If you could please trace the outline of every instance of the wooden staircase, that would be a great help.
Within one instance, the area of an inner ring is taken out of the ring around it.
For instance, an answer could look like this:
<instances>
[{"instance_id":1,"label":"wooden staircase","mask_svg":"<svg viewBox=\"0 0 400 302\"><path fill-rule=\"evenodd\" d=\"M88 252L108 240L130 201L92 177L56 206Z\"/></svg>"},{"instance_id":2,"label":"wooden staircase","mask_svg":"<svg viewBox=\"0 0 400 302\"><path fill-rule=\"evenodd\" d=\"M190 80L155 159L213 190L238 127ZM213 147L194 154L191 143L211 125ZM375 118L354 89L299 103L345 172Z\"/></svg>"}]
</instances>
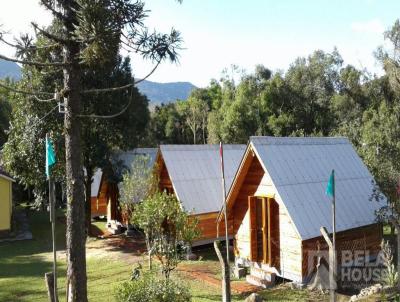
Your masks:
<instances>
[{"instance_id":1,"label":"wooden staircase","mask_svg":"<svg viewBox=\"0 0 400 302\"><path fill-rule=\"evenodd\" d=\"M276 275L273 268L270 267L265 265L262 265L255 263L250 266L250 274L246 276L246 281L251 284L254 285L264 288L268 288L273 286L275 283L275 279Z\"/></svg>"}]
</instances>

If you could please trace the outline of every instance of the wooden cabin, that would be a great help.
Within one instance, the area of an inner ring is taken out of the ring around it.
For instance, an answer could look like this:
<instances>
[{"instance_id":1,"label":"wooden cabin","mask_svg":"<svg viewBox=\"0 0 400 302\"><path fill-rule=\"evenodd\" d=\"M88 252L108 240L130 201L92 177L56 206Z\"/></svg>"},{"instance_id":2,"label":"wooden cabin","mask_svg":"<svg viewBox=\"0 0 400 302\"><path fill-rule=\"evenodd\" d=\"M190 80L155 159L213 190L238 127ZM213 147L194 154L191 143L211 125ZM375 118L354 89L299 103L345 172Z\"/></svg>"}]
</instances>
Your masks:
<instances>
[{"instance_id":1,"label":"wooden cabin","mask_svg":"<svg viewBox=\"0 0 400 302\"><path fill-rule=\"evenodd\" d=\"M13 208L12 191L12 186L13 182L15 182L13 178L0 166L0 237L6 236L10 233L12 226L12 212Z\"/></svg>"},{"instance_id":2,"label":"wooden cabin","mask_svg":"<svg viewBox=\"0 0 400 302\"><path fill-rule=\"evenodd\" d=\"M149 156L149 164L152 168L154 165L157 152L157 148L136 148L132 150L124 152L123 151L115 153L113 157L113 171L102 173L99 186L97 198L99 200L104 200L106 216L107 216L107 222L111 224L121 223L121 216L118 199L119 195L119 185L118 180L122 174L130 169L134 160L138 156Z\"/></svg>"},{"instance_id":3,"label":"wooden cabin","mask_svg":"<svg viewBox=\"0 0 400 302\"><path fill-rule=\"evenodd\" d=\"M101 169L96 169L96 170L93 177L91 188L91 218L95 217L106 216L107 214L107 200L104 194L99 194L100 190L100 185L102 177L103 174Z\"/></svg>"},{"instance_id":4,"label":"wooden cabin","mask_svg":"<svg viewBox=\"0 0 400 302\"><path fill-rule=\"evenodd\" d=\"M210 243L217 238L217 225L216 220L223 201L221 167L221 162L219 150L219 145L161 145L157 154L156 165L156 169L158 170L160 190L175 194L175 195L187 211L191 211L199 220L199 226L201 233L201 238L194 243L194 246ZM227 192L231 185L235 174L246 147L245 145L224 145L225 186ZM220 236L225 235L223 223L220 227Z\"/></svg>"},{"instance_id":5,"label":"wooden cabin","mask_svg":"<svg viewBox=\"0 0 400 302\"><path fill-rule=\"evenodd\" d=\"M319 245L322 250L328 248L320 232L321 226L327 227L328 231L332 230L331 200L325 193L331 171L335 168L336 196L337 253L340 257L340 251L351 248L378 252L382 237L382 227L375 223L375 211L381 207L378 203L370 200L373 188L373 177L346 138L295 138L251 137L227 197L227 215L233 226L235 264L239 266L250 267L250 273L246 279L251 283L263 286L270 284L278 276L302 284L307 283L314 272L314 257ZM219 221L224 221L222 210L219 216Z\"/></svg>"}]
</instances>

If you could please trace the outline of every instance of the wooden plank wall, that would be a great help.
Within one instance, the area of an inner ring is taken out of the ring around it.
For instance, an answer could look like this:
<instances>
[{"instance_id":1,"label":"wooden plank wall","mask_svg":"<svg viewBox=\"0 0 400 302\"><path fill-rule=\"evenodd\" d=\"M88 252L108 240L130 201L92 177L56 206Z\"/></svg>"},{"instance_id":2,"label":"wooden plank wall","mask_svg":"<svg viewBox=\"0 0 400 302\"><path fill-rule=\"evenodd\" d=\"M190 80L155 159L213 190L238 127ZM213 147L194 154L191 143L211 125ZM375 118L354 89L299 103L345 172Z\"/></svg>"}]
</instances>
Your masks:
<instances>
[{"instance_id":1,"label":"wooden plank wall","mask_svg":"<svg viewBox=\"0 0 400 302\"><path fill-rule=\"evenodd\" d=\"M281 203L279 206L280 246L280 272L282 277L298 282L302 280L302 268L301 239L296 230L295 226L288 213L285 207Z\"/></svg>"},{"instance_id":2,"label":"wooden plank wall","mask_svg":"<svg viewBox=\"0 0 400 302\"><path fill-rule=\"evenodd\" d=\"M265 173L257 157L250 157L247 159L252 161L238 194L231 212L232 214L234 229L233 229L235 241L234 246L235 256L250 260L250 218L248 208L248 196L256 195L261 196L267 196L275 193L273 187L271 179L267 172ZM301 280L302 274L302 265L301 240L294 225L281 201L276 197L276 203L273 212L280 217L274 217L274 222L280 225L274 229L272 246L273 264L278 265L276 268L282 277L297 281Z\"/></svg>"},{"instance_id":3,"label":"wooden plank wall","mask_svg":"<svg viewBox=\"0 0 400 302\"><path fill-rule=\"evenodd\" d=\"M169 175L168 171L164 162L161 158L157 166L159 167L159 187L161 191L164 191L166 188L168 192L173 193L174 193L173 190L172 182ZM172 190L171 192L169 191Z\"/></svg>"},{"instance_id":4,"label":"wooden plank wall","mask_svg":"<svg viewBox=\"0 0 400 302\"><path fill-rule=\"evenodd\" d=\"M280 268L280 236L279 213L279 206L275 199L270 199L270 218L271 216L270 223L270 231L271 237L270 244L269 248L271 252L271 266L275 267Z\"/></svg>"},{"instance_id":5,"label":"wooden plank wall","mask_svg":"<svg viewBox=\"0 0 400 302\"><path fill-rule=\"evenodd\" d=\"M248 259L250 260L251 253L250 248L251 248L250 237L250 218L248 206L248 197L254 195L258 188L264 175L264 170L255 156L249 156L246 159L250 161L249 168L239 190L230 216L233 220L234 248L234 252L235 256Z\"/></svg>"},{"instance_id":6,"label":"wooden plank wall","mask_svg":"<svg viewBox=\"0 0 400 302\"><path fill-rule=\"evenodd\" d=\"M213 239L217 238L217 226L216 219L217 221L218 212L215 212L211 213L207 213L205 214L193 215L199 219L199 224L198 226L201 232L201 237L198 239L201 240ZM219 236L224 238L225 234L225 225L224 221L221 221L219 228ZM233 234L233 227L232 220L228 220L228 234L231 235Z\"/></svg>"},{"instance_id":7,"label":"wooden plank wall","mask_svg":"<svg viewBox=\"0 0 400 302\"><path fill-rule=\"evenodd\" d=\"M104 197L99 198L95 197L91 197L91 215L92 217L103 216L107 215L107 199Z\"/></svg>"},{"instance_id":8,"label":"wooden plank wall","mask_svg":"<svg viewBox=\"0 0 400 302\"><path fill-rule=\"evenodd\" d=\"M379 223L370 225L354 229L339 232L336 234L338 266L340 265L343 251L350 250L352 251L357 250L363 250L370 251L371 255L379 253L382 236L382 227ZM307 279L310 273L309 271L309 260L314 262L310 266L313 267L316 262L316 258L309 258L309 256L314 255L314 252L317 248L318 242L320 245L320 250L328 250L328 248L326 243L322 236L303 241L302 244L303 253L302 270L303 279Z\"/></svg>"},{"instance_id":9,"label":"wooden plank wall","mask_svg":"<svg viewBox=\"0 0 400 302\"><path fill-rule=\"evenodd\" d=\"M239 229L242 225L244 223L248 226L248 222L243 221L248 211L248 196L254 196L259 186L264 175L264 171L262 167L256 157L253 157L248 160L251 160L250 166L237 195L234 206L231 211L231 215L233 220L233 230L235 234L238 233ZM247 232L247 237L249 237L249 231ZM249 243L249 238L247 240Z\"/></svg>"},{"instance_id":10,"label":"wooden plank wall","mask_svg":"<svg viewBox=\"0 0 400 302\"><path fill-rule=\"evenodd\" d=\"M111 183L107 183L107 191L106 195L107 199L107 219L108 221L112 220L121 221L121 214L119 209L118 198L119 194L118 193L118 186L115 184Z\"/></svg>"},{"instance_id":11,"label":"wooden plank wall","mask_svg":"<svg viewBox=\"0 0 400 302\"><path fill-rule=\"evenodd\" d=\"M98 196L99 202L105 207L104 211L107 216L107 221L118 220L119 215L118 210L118 189L116 185L108 182L106 177L104 173L103 173L100 185ZM96 209L97 203L94 207L92 202L92 217L93 215L93 209Z\"/></svg>"}]
</instances>

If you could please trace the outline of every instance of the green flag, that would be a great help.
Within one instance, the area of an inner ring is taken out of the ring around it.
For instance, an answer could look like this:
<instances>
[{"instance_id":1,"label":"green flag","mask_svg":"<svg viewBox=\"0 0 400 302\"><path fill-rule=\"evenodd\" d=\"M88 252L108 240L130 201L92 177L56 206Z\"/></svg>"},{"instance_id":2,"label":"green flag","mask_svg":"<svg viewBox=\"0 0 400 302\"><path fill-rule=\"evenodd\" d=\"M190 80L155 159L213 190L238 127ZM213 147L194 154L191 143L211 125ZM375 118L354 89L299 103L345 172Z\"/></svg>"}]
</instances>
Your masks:
<instances>
[{"instance_id":1,"label":"green flag","mask_svg":"<svg viewBox=\"0 0 400 302\"><path fill-rule=\"evenodd\" d=\"M334 170L332 170L328 183L326 189L326 194L329 196L334 197L335 195L335 183Z\"/></svg>"},{"instance_id":2,"label":"green flag","mask_svg":"<svg viewBox=\"0 0 400 302\"><path fill-rule=\"evenodd\" d=\"M46 175L48 179L50 175L51 168L56 162L56 158L53 146L51 139L47 136L46 137Z\"/></svg>"}]
</instances>

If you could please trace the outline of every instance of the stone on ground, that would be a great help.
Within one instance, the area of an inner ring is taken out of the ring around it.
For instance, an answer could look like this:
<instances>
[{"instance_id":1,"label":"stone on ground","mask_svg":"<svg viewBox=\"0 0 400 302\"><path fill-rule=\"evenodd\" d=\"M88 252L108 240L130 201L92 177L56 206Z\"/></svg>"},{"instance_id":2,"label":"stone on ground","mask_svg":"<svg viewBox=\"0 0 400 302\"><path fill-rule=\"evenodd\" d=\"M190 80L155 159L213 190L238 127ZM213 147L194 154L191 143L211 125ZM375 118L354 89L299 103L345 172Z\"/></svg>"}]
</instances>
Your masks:
<instances>
[{"instance_id":1,"label":"stone on ground","mask_svg":"<svg viewBox=\"0 0 400 302\"><path fill-rule=\"evenodd\" d=\"M252 293L251 295L246 298L244 302L263 302L263 298L259 295L256 293Z\"/></svg>"}]
</instances>

